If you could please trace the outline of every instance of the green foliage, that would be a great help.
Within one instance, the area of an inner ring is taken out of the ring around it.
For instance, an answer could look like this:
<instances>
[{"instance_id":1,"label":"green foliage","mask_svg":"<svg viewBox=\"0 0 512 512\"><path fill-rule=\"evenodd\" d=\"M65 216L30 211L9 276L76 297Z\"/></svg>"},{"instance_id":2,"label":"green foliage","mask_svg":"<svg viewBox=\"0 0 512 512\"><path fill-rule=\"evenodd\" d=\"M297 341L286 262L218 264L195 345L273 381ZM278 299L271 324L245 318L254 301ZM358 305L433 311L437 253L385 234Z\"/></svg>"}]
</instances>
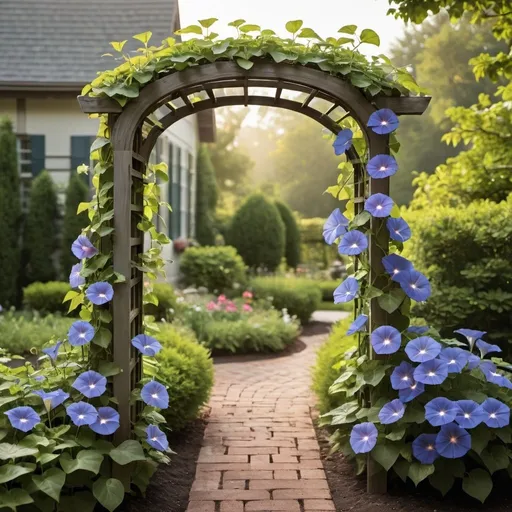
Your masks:
<instances>
[{"instance_id":1,"label":"green foliage","mask_svg":"<svg viewBox=\"0 0 512 512\"><path fill-rule=\"evenodd\" d=\"M288 267L295 269L300 262L300 251L301 247L300 232L294 215L290 208L284 203L280 201L276 201L276 206L278 209L282 220L285 226L285 251L284 256Z\"/></svg>"},{"instance_id":2,"label":"green foliage","mask_svg":"<svg viewBox=\"0 0 512 512\"><path fill-rule=\"evenodd\" d=\"M17 159L16 140L11 121L7 118L0 118L0 250L0 304L6 307L18 304L18 282L20 267L20 243L19 245L21 212L19 189L19 176Z\"/></svg>"},{"instance_id":3,"label":"green foliage","mask_svg":"<svg viewBox=\"0 0 512 512\"><path fill-rule=\"evenodd\" d=\"M197 174L196 197L196 239L202 245L215 245L214 215L217 201L217 186L214 168L210 156L208 148L204 144L200 146L197 157Z\"/></svg>"},{"instance_id":4,"label":"green foliage","mask_svg":"<svg viewBox=\"0 0 512 512\"><path fill-rule=\"evenodd\" d=\"M301 259L304 264L315 266L319 268L326 269L339 257L336 245L331 246L327 246L324 241L322 235L325 218L316 217L314 218L304 218L300 219L298 224L301 238ZM329 213L333 210L331 209Z\"/></svg>"},{"instance_id":5,"label":"green foliage","mask_svg":"<svg viewBox=\"0 0 512 512\"><path fill-rule=\"evenodd\" d=\"M231 289L237 284L242 286L246 281L245 266L243 260L233 247L223 246L211 246L209 247L192 247L187 249L183 255L180 262L180 268L185 285L189 286L206 287L208 290L220 292Z\"/></svg>"},{"instance_id":6,"label":"green foliage","mask_svg":"<svg viewBox=\"0 0 512 512\"><path fill-rule=\"evenodd\" d=\"M148 303L145 306L144 310L146 314L154 316L157 321L163 320L170 321L174 318L177 307L177 298L173 286L168 283L155 283L152 287L152 293L155 297L158 304Z\"/></svg>"},{"instance_id":7,"label":"green foliage","mask_svg":"<svg viewBox=\"0 0 512 512\"><path fill-rule=\"evenodd\" d=\"M228 242L235 247L247 266L253 269L262 268L273 271L280 265L285 249L285 227L277 207L261 194L252 194L244 203L236 213L232 221L228 238Z\"/></svg>"},{"instance_id":8,"label":"green foliage","mask_svg":"<svg viewBox=\"0 0 512 512\"><path fill-rule=\"evenodd\" d=\"M51 281L46 283L36 282L31 284L23 289L23 303L26 308L30 310L34 310L43 313L67 312L68 308L63 302L66 295L71 289L67 282Z\"/></svg>"}]
</instances>

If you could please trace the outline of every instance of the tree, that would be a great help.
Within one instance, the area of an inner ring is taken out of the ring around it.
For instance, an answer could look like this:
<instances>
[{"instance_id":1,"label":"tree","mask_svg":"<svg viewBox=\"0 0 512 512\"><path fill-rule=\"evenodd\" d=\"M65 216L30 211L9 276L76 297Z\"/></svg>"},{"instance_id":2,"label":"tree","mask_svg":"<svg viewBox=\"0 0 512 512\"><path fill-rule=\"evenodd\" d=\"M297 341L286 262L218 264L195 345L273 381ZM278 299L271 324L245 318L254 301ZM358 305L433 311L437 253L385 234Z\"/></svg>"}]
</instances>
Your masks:
<instances>
[{"instance_id":1,"label":"tree","mask_svg":"<svg viewBox=\"0 0 512 512\"><path fill-rule=\"evenodd\" d=\"M74 240L79 236L81 232L88 224L88 218L85 211L77 215L77 209L79 204L88 200L89 192L87 185L77 173L72 171L66 192L66 197L62 231L61 257L62 273L65 277L68 275L73 264L77 262L75 257L71 254L71 246Z\"/></svg>"},{"instance_id":2,"label":"tree","mask_svg":"<svg viewBox=\"0 0 512 512\"><path fill-rule=\"evenodd\" d=\"M7 118L3 118L0 122L0 270L0 303L3 307L16 305L19 299L18 282L20 263L20 227L21 213L19 177L16 144L16 140L11 121Z\"/></svg>"},{"instance_id":3,"label":"tree","mask_svg":"<svg viewBox=\"0 0 512 512\"><path fill-rule=\"evenodd\" d=\"M288 267L295 269L300 262L301 242L301 238L299 229L294 215L290 208L284 203L280 201L276 201L275 203L285 227L285 254L284 254Z\"/></svg>"}]
</instances>

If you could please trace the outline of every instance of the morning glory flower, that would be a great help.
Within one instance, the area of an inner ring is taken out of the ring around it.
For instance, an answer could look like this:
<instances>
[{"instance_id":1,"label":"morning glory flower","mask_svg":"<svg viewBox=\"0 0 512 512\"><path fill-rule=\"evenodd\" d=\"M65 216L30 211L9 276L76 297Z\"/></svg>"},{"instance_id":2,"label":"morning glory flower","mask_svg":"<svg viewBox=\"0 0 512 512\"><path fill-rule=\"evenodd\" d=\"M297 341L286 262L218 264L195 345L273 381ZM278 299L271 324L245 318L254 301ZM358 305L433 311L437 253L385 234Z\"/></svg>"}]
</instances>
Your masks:
<instances>
[{"instance_id":1,"label":"morning glory flower","mask_svg":"<svg viewBox=\"0 0 512 512\"><path fill-rule=\"evenodd\" d=\"M69 277L69 281L70 285L72 288L76 288L84 284L85 284L85 278L80 275L80 273L82 269L82 263L78 263L74 265L73 264Z\"/></svg>"},{"instance_id":2,"label":"morning glory flower","mask_svg":"<svg viewBox=\"0 0 512 512\"><path fill-rule=\"evenodd\" d=\"M49 392L46 392L42 390L37 390L33 393L37 395L45 402L50 400L50 409L53 409L62 404L64 401L68 399L70 395L61 389Z\"/></svg>"},{"instance_id":3,"label":"morning glory flower","mask_svg":"<svg viewBox=\"0 0 512 512\"><path fill-rule=\"evenodd\" d=\"M359 284L357 280L352 277L348 277L335 289L334 294L334 303L336 304L348 302L352 300L356 297L359 290Z\"/></svg>"},{"instance_id":4,"label":"morning glory flower","mask_svg":"<svg viewBox=\"0 0 512 512\"><path fill-rule=\"evenodd\" d=\"M489 372L496 372L497 368L495 364L490 361L486 360L480 360L479 369L485 374Z\"/></svg>"},{"instance_id":5,"label":"morning glory flower","mask_svg":"<svg viewBox=\"0 0 512 512\"><path fill-rule=\"evenodd\" d=\"M21 406L10 410L4 413L8 418L13 428L25 432L32 430L34 426L40 422L40 418L38 414L30 407L25 406Z\"/></svg>"},{"instance_id":6,"label":"morning glory flower","mask_svg":"<svg viewBox=\"0 0 512 512\"><path fill-rule=\"evenodd\" d=\"M411 361L423 363L437 357L441 351L441 345L432 338L428 336L421 336L409 342L405 347L405 351Z\"/></svg>"},{"instance_id":7,"label":"morning glory flower","mask_svg":"<svg viewBox=\"0 0 512 512\"><path fill-rule=\"evenodd\" d=\"M384 135L392 132L396 130L399 125L399 121L397 116L392 110L387 108L383 108L371 114L367 126L371 128L375 133Z\"/></svg>"},{"instance_id":8,"label":"morning glory flower","mask_svg":"<svg viewBox=\"0 0 512 512\"><path fill-rule=\"evenodd\" d=\"M414 377L414 369L412 365L405 361L403 361L399 366L395 367L392 373L390 378L391 384L393 389L398 390L404 390L409 389L415 384Z\"/></svg>"},{"instance_id":9,"label":"morning glory flower","mask_svg":"<svg viewBox=\"0 0 512 512\"><path fill-rule=\"evenodd\" d=\"M357 230L352 230L345 233L341 239L339 244L338 251L341 254L352 256L357 255L361 253L368 248L368 240L366 236L361 232Z\"/></svg>"},{"instance_id":10,"label":"morning glory flower","mask_svg":"<svg viewBox=\"0 0 512 512\"><path fill-rule=\"evenodd\" d=\"M429 327L427 326L410 326L407 328L407 332L422 335L428 331Z\"/></svg>"},{"instance_id":11,"label":"morning glory flower","mask_svg":"<svg viewBox=\"0 0 512 512\"><path fill-rule=\"evenodd\" d=\"M80 392L88 398L92 398L101 396L106 391L107 379L102 375L92 370L85 372L78 376L72 385L72 387Z\"/></svg>"},{"instance_id":12,"label":"morning glory flower","mask_svg":"<svg viewBox=\"0 0 512 512\"><path fill-rule=\"evenodd\" d=\"M418 302L426 301L431 296L431 288L428 279L421 273L415 270L411 270L400 274L396 280L398 281L401 287L408 297Z\"/></svg>"},{"instance_id":13,"label":"morning glory flower","mask_svg":"<svg viewBox=\"0 0 512 512\"><path fill-rule=\"evenodd\" d=\"M477 356L473 354L470 353L468 356L468 369L471 370L476 368L480 365L481 361L481 359Z\"/></svg>"},{"instance_id":14,"label":"morning glory flower","mask_svg":"<svg viewBox=\"0 0 512 512\"><path fill-rule=\"evenodd\" d=\"M168 408L169 402L169 398L168 393L165 387L161 384L155 381L151 381L142 387L141 396L142 400L148 405L162 409Z\"/></svg>"},{"instance_id":15,"label":"morning glory flower","mask_svg":"<svg viewBox=\"0 0 512 512\"><path fill-rule=\"evenodd\" d=\"M385 178L394 175L398 169L398 165L394 157L384 154L379 154L370 159L367 165L367 171L370 176L375 179Z\"/></svg>"},{"instance_id":16,"label":"morning glory flower","mask_svg":"<svg viewBox=\"0 0 512 512\"><path fill-rule=\"evenodd\" d=\"M148 444L153 448L160 451L165 451L168 449L169 445L167 438L164 432L154 425L149 425L146 430Z\"/></svg>"},{"instance_id":17,"label":"morning glory flower","mask_svg":"<svg viewBox=\"0 0 512 512\"><path fill-rule=\"evenodd\" d=\"M342 129L338 134L335 140L332 145L337 156L341 155L351 148L352 144L353 132L349 129Z\"/></svg>"},{"instance_id":18,"label":"morning glory flower","mask_svg":"<svg viewBox=\"0 0 512 512\"><path fill-rule=\"evenodd\" d=\"M459 458L464 456L471 448L471 437L468 432L454 423L441 426L441 429L436 438L435 447L437 451L442 457L449 458Z\"/></svg>"},{"instance_id":19,"label":"morning glory flower","mask_svg":"<svg viewBox=\"0 0 512 512\"><path fill-rule=\"evenodd\" d=\"M417 366L414 371L414 380L423 383L421 384L434 385L441 384L447 378L448 372L448 368L446 363L438 359L432 359L434 360L427 361Z\"/></svg>"},{"instance_id":20,"label":"morning glory flower","mask_svg":"<svg viewBox=\"0 0 512 512\"><path fill-rule=\"evenodd\" d=\"M498 372L495 365L491 363L491 365L483 365L489 361L485 361L480 364L480 368L484 374L488 382L495 384L501 387L506 387L504 388L512 389L512 383L504 376Z\"/></svg>"},{"instance_id":21,"label":"morning glory flower","mask_svg":"<svg viewBox=\"0 0 512 512\"><path fill-rule=\"evenodd\" d=\"M95 332L93 326L89 322L83 321L77 321L73 323L68 332L68 336L69 342L72 346L80 346L84 345L88 343L94 338Z\"/></svg>"},{"instance_id":22,"label":"morning glory flower","mask_svg":"<svg viewBox=\"0 0 512 512\"><path fill-rule=\"evenodd\" d=\"M324 239L327 244L331 245L341 236L346 233L349 222L347 218L340 212L339 207L330 214L327 220L324 225L323 230L323 235Z\"/></svg>"},{"instance_id":23,"label":"morning glory flower","mask_svg":"<svg viewBox=\"0 0 512 512\"><path fill-rule=\"evenodd\" d=\"M96 422L98 418L98 412L91 404L81 401L80 402L74 403L67 407L66 411L68 415L71 419L75 426L79 426L90 425Z\"/></svg>"},{"instance_id":24,"label":"morning glory flower","mask_svg":"<svg viewBox=\"0 0 512 512\"><path fill-rule=\"evenodd\" d=\"M484 414L483 421L488 427L495 428L500 428L509 425L510 417L510 411L509 407L500 401L493 398L487 398L481 405L481 409Z\"/></svg>"},{"instance_id":25,"label":"morning glory flower","mask_svg":"<svg viewBox=\"0 0 512 512\"><path fill-rule=\"evenodd\" d=\"M471 400L460 400L455 403L459 409L455 420L461 427L466 429L473 428L477 426L483 421L486 416L486 414L481 408L479 404Z\"/></svg>"},{"instance_id":26,"label":"morning glory flower","mask_svg":"<svg viewBox=\"0 0 512 512\"><path fill-rule=\"evenodd\" d=\"M97 254L98 251L86 236L81 235L73 242L71 250L73 254L79 259L90 258Z\"/></svg>"},{"instance_id":27,"label":"morning glory flower","mask_svg":"<svg viewBox=\"0 0 512 512\"><path fill-rule=\"evenodd\" d=\"M353 428L350 435L350 444L353 450L357 454L370 452L375 446L377 441L378 433L377 429L373 423L366 422L366 423L357 424Z\"/></svg>"},{"instance_id":28,"label":"morning glory flower","mask_svg":"<svg viewBox=\"0 0 512 512\"><path fill-rule=\"evenodd\" d=\"M113 288L110 283L106 282L99 282L91 285L86 291L86 295L90 302L96 305L102 305L107 303L111 301L113 297L114 293Z\"/></svg>"},{"instance_id":29,"label":"morning glory flower","mask_svg":"<svg viewBox=\"0 0 512 512\"><path fill-rule=\"evenodd\" d=\"M459 411L457 404L444 397L438 397L425 404L425 419L433 426L441 426L450 423L454 421Z\"/></svg>"},{"instance_id":30,"label":"morning glory flower","mask_svg":"<svg viewBox=\"0 0 512 512\"><path fill-rule=\"evenodd\" d=\"M404 273L408 272L413 270L413 264L407 259L396 254L390 254L382 258L382 263L386 272L390 275L393 281L399 281Z\"/></svg>"},{"instance_id":31,"label":"morning glory flower","mask_svg":"<svg viewBox=\"0 0 512 512\"><path fill-rule=\"evenodd\" d=\"M388 196L381 193L377 193L370 196L365 202L364 209L370 213L374 217L380 218L389 216L394 205L393 200Z\"/></svg>"},{"instance_id":32,"label":"morning glory flower","mask_svg":"<svg viewBox=\"0 0 512 512\"><path fill-rule=\"evenodd\" d=\"M59 350L63 342L59 341L54 346L42 349L42 352L49 356L54 362L57 359Z\"/></svg>"},{"instance_id":33,"label":"morning glory flower","mask_svg":"<svg viewBox=\"0 0 512 512\"><path fill-rule=\"evenodd\" d=\"M386 225L390 235L390 239L400 242L405 242L411 238L411 230L407 222L402 218L393 218L391 217L387 219Z\"/></svg>"},{"instance_id":34,"label":"morning glory flower","mask_svg":"<svg viewBox=\"0 0 512 512\"><path fill-rule=\"evenodd\" d=\"M437 434L421 434L412 442L412 452L414 457L423 464L431 464L440 456L436 450L435 445Z\"/></svg>"},{"instance_id":35,"label":"morning glory flower","mask_svg":"<svg viewBox=\"0 0 512 512\"><path fill-rule=\"evenodd\" d=\"M154 338L144 334L141 334L136 336L132 339L131 344L140 351L143 355L152 357L156 355L162 349L162 345Z\"/></svg>"},{"instance_id":36,"label":"morning glory flower","mask_svg":"<svg viewBox=\"0 0 512 512\"><path fill-rule=\"evenodd\" d=\"M484 331L481 331L469 329L458 329L460 330L455 330L454 332L462 335L466 338L469 343L470 349L472 350L476 340L481 338L486 334L488 334Z\"/></svg>"},{"instance_id":37,"label":"morning glory flower","mask_svg":"<svg viewBox=\"0 0 512 512\"><path fill-rule=\"evenodd\" d=\"M460 373L467 363L468 359L469 352L455 347L450 347L442 350L438 358L442 360L447 364L448 369L448 373Z\"/></svg>"},{"instance_id":38,"label":"morning glory flower","mask_svg":"<svg viewBox=\"0 0 512 512\"><path fill-rule=\"evenodd\" d=\"M502 350L498 345L490 344L480 339L476 341L476 346L479 348L481 355L482 358L489 353L500 352L502 352Z\"/></svg>"},{"instance_id":39,"label":"morning glory flower","mask_svg":"<svg viewBox=\"0 0 512 512\"><path fill-rule=\"evenodd\" d=\"M390 424L395 422L402 418L405 412L405 407L403 403L399 399L395 399L382 407L381 411L379 413L379 419L382 424Z\"/></svg>"},{"instance_id":40,"label":"morning glory flower","mask_svg":"<svg viewBox=\"0 0 512 512\"><path fill-rule=\"evenodd\" d=\"M119 428L120 424L120 417L117 411L110 407L100 407L97 411L98 415L96 421L89 426L93 431L101 435L111 435Z\"/></svg>"},{"instance_id":41,"label":"morning glory flower","mask_svg":"<svg viewBox=\"0 0 512 512\"><path fill-rule=\"evenodd\" d=\"M377 328L371 334L370 340L373 348L376 354L391 354L397 352L401 345L401 333L394 327L385 325Z\"/></svg>"},{"instance_id":42,"label":"morning glory flower","mask_svg":"<svg viewBox=\"0 0 512 512\"><path fill-rule=\"evenodd\" d=\"M366 324L368 320L368 316L363 314L361 314L352 322L346 334L347 335L351 335L361 330Z\"/></svg>"},{"instance_id":43,"label":"morning glory flower","mask_svg":"<svg viewBox=\"0 0 512 512\"><path fill-rule=\"evenodd\" d=\"M402 402L406 403L411 401L415 398L420 395L424 392L424 384L417 382L413 381L413 384L408 387L409 388L399 390L399 398Z\"/></svg>"}]
</instances>

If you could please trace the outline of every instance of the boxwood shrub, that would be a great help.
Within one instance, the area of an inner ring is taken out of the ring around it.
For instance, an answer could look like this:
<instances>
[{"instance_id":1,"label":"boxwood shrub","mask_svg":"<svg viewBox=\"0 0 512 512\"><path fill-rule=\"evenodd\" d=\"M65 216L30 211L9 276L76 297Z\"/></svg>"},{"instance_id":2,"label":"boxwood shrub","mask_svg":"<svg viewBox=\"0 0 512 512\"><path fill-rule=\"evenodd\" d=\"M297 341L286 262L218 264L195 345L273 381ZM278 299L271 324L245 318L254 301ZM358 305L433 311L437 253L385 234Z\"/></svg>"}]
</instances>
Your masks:
<instances>
[{"instance_id":1,"label":"boxwood shrub","mask_svg":"<svg viewBox=\"0 0 512 512\"><path fill-rule=\"evenodd\" d=\"M70 285L66 282L54 281L44 283L36 282L31 284L23 289L23 301L25 308L43 313L67 312L70 303L63 304L63 299L70 289Z\"/></svg>"},{"instance_id":2,"label":"boxwood shrub","mask_svg":"<svg viewBox=\"0 0 512 512\"><path fill-rule=\"evenodd\" d=\"M172 321L175 315L177 306L177 297L172 285L168 283L156 283L152 286L153 290L152 292L158 300L158 305L150 304L146 304L144 308L145 314L154 316L157 321L163 320Z\"/></svg>"}]
</instances>

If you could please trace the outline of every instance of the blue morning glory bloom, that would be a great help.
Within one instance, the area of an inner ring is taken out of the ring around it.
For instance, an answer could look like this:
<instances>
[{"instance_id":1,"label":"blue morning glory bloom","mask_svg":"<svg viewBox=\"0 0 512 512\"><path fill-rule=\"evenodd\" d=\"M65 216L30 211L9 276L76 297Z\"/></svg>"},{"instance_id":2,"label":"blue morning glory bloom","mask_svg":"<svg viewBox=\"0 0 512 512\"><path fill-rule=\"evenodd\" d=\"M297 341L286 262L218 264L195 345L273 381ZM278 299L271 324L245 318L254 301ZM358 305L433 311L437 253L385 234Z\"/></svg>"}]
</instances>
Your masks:
<instances>
[{"instance_id":1,"label":"blue morning glory bloom","mask_svg":"<svg viewBox=\"0 0 512 512\"><path fill-rule=\"evenodd\" d=\"M98 434L103 435L111 435L119 428L120 424L120 417L117 411L110 407L99 407L97 411L98 416L95 422L89 425L90 429Z\"/></svg>"},{"instance_id":2,"label":"blue morning glory bloom","mask_svg":"<svg viewBox=\"0 0 512 512\"><path fill-rule=\"evenodd\" d=\"M488 334L484 331L481 331L469 329L459 329L454 331L454 332L462 335L466 338L469 343L470 349L472 350L474 345L476 341L477 340L481 338L486 334Z\"/></svg>"},{"instance_id":3,"label":"blue morning glory bloom","mask_svg":"<svg viewBox=\"0 0 512 512\"><path fill-rule=\"evenodd\" d=\"M78 376L72 385L72 387L80 392L88 398L92 398L101 396L106 391L107 379L102 375L92 370L89 370Z\"/></svg>"},{"instance_id":4,"label":"blue morning glory bloom","mask_svg":"<svg viewBox=\"0 0 512 512\"><path fill-rule=\"evenodd\" d=\"M73 242L71 250L73 254L79 259L90 258L97 254L98 251L86 236L81 235Z\"/></svg>"},{"instance_id":5,"label":"blue morning glory bloom","mask_svg":"<svg viewBox=\"0 0 512 512\"><path fill-rule=\"evenodd\" d=\"M53 409L62 404L66 400L68 399L70 395L61 389L49 392L46 392L42 390L38 390L34 391L34 394L38 395L44 402L50 400L50 409Z\"/></svg>"},{"instance_id":6,"label":"blue morning glory bloom","mask_svg":"<svg viewBox=\"0 0 512 512\"><path fill-rule=\"evenodd\" d=\"M377 328L371 334L370 341L376 354L391 354L397 352L401 345L401 333L394 327L385 325Z\"/></svg>"},{"instance_id":7,"label":"blue morning glory bloom","mask_svg":"<svg viewBox=\"0 0 512 512\"><path fill-rule=\"evenodd\" d=\"M336 288L333 295L334 297L334 303L336 304L348 302L352 300L357 296L359 289L359 284L357 280L352 277L348 277Z\"/></svg>"},{"instance_id":8,"label":"blue morning glory bloom","mask_svg":"<svg viewBox=\"0 0 512 512\"><path fill-rule=\"evenodd\" d=\"M132 339L131 344L140 351L143 355L148 356L155 356L162 348L162 346L156 339L144 334L141 334L136 336Z\"/></svg>"},{"instance_id":9,"label":"blue morning glory bloom","mask_svg":"<svg viewBox=\"0 0 512 512\"><path fill-rule=\"evenodd\" d=\"M351 335L361 330L366 324L368 320L368 316L363 314L361 314L352 322L346 334L347 335Z\"/></svg>"},{"instance_id":10,"label":"blue morning glory bloom","mask_svg":"<svg viewBox=\"0 0 512 512\"><path fill-rule=\"evenodd\" d=\"M397 116L392 110L387 108L383 108L371 114L367 126L371 128L375 133L385 135L383 134L388 134L396 130L399 125L399 121Z\"/></svg>"},{"instance_id":11,"label":"blue morning glory bloom","mask_svg":"<svg viewBox=\"0 0 512 512\"><path fill-rule=\"evenodd\" d=\"M448 369L448 373L460 373L467 363L468 359L469 352L456 347L450 347L442 350L438 358L442 360L447 364Z\"/></svg>"},{"instance_id":12,"label":"blue morning glory bloom","mask_svg":"<svg viewBox=\"0 0 512 512\"><path fill-rule=\"evenodd\" d=\"M365 423L358 424L353 427L350 435L350 444L353 450L357 454L370 452L375 446L377 441L378 433L377 429L373 423L366 422Z\"/></svg>"},{"instance_id":13,"label":"blue morning glory bloom","mask_svg":"<svg viewBox=\"0 0 512 512\"><path fill-rule=\"evenodd\" d=\"M395 367L390 377L391 384L393 389L398 390L404 390L409 389L415 384L414 377L414 369L412 365L405 361L402 361L399 366Z\"/></svg>"},{"instance_id":14,"label":"blue morning glory bloom","mask_svg":"<svg viewBox=\"0 0 512 512\"><path fill-rule=\"evenodd\" d=\"M429 385L434 385L441 384L448 377L448 368L446 363L438 359L432 359L434 360L427 361L417 366L414 371L414 380Z\"/></svg>"},{"instance_id":15,"label":"blue morning glory bloom","mask_svg":"<svg viewBox=\"0 0 512 512\"><path fill-rule=\"evenodd\" d=\"M412 442L412 452L414 457L423 464L432 464L439 456L439 455L435 448L435 445L437 434L421 434Z\"/></svg>"},{"instance_id":16,"label":"blue morning glory bloom","mask_svg":"<svg viewBox=\"0 0 512 512\"><path fill-rule=\"evenodd\" d=\"M338 251L341 254L352 256L357 255L361 253L368 248L368 240L366 236L361 232L357 230L352 230L345 233L341 239L339 244Z\"/></svg>"},{"instance_id":17,"label":"blue morning glory bloom","mask_svg":"<svg viewBox=\"0 0 512 512\"><path fill-rule=\"evenodd\" d=\"M57 359L60 347L61 346L63 342L59 341L54 346L42 349L42 352L49 356L54 362Z\"/></svg>"},{"instance_id":18,"label":"blue morning glory bloom","mask_svg":"<svg viewBox=\"0 0 512 512\"><path fill-rule=\"evenodd\" d=\"M141 391L141 397L144 402L148 405L162 409L168 408L169 402L169 398L168 393L165 387L161 384L155 381L150 381L149 383L145 384Z\"/></svg>"},{"instance_id":19,"label":"blue morning glory bloom","mask_svg":"<svg viewBox=\"0 0 512 512\"><path fill-rule=\"evenodd\" d=\"M502 352L502 350L498 345L490 344L480 339L476 341L476 346L479 348L481 355L482 358L489 353L500 352Z\"/></svg>"},{"instance_id":20,"label":"blue morning glory bloom","mask_svg":"<svg viewBox=\"0 0 512 512\"><path fill-rule=\"evenodd\" d=\"M332 145L334 149L336 155L341 155L351 148L352 144L353 132L349 129L342 129L338 134L335 140Z\"/></svg>"},{"instance_id":21,"label":"blue morning glory bloom","mask_svg":"<svg viewBox=\"0 0 512 512\"><path fill-rule=\"evenodd\" d=\"M441 345L432 338L428 336L421 336L409 342L406 346L405 351L411 361L418 362L425 362L437 357L441 351Z\"/></svg>"},{"instance_id":22,"label":"blue morning glory bloom","mask_svg":"<svg viewBox=\"0 0 512 512\"><path fill-rule=\"evenodd\" d=\"M390 424L395 422L402 418L405 412L405 407L403 403L399 399L395 399L382 407L381 411L379 413L379 419L382 424Z\"/></svg>"},{"instance_id":23,"label":"blue morning glory bloom","mask_svg":"<svg viewBox=\"0 0 512 512\"><path fill-rule=\"evenodd\" d=\"M424 384L417 382L413 381L413 384L408 387L409 388L399 390L399 398L402 402L406 403L411 401L415 398L420 395L424 392Z\"/></svg>"},{"instance_id":24,"label":"blue morning glory bloom","mask_svg":"<svg viewBox=\"0 0 512 512\"><path fill-rule=\"evenodd\" d=\"M367 171L370 176L375 179L379 179L388 177L394 175L398 169L398 165L394 157L384 154L379 154L370 159L367 165Z\"/></svg>"},{"instance_id":25,"label":"blue morning glory bloom","mask_svg":"<svg viewBox=\"0 0 512 512\"><path fill-rule=\"evenodd\" d=\"M468 369L471 370L476 368L480 365L481 359L477 356L473 354L470 353L468 357Z\"/></svg>"},{"instance_id":26,"label":"blue morning glory bloom","mask_svg":"<svg viewBox=\"0 0 512 512\"><path fill-rule=\"evenodd\" d=\"M455 403L459 409L455 420L461 427L466 429L470 428L474 428L480 424L486 416L486 414L481 408L479 404L471 400L460 400Z\"/></svg>"},{"instance_id":27,"label":"blue morning glory bloom","mask_svg":"<svg viewBox=\"0 0 512 512\"><path fill-rule=\"evenodd\" d=\"M390 239L400 242L405 242L411 238L411 230L407 222L402 218L393 218L391 217L387 219L386 225L390 235Z\"/></svg>"},{"instance_id":28,"label":"blue morning glory bloom","mask_svg":"<svg viewBox=\"0 0 512 512\"><path fill-rule=\"evenodd\" d=\"M78 263L74 265L73 264L69 277L69 281L70 285L72 288L76 288L84 284L85 284L85 278L80 275L80 273L82 269L82 263Z\"/></svg>"},{"instance_id":29,"label":"blue morning glory bloom","mask_svg":"<svg viewBox=\"0 0 512 512\"><path fill-rule=\"evenodd\" d=\"M444 397L438 397L425 404L425 419L433 426L441 426L450 423L454 421L459 411L457 404Z\"/></svg>"},{"instance_id":30,"label":"blue morning glory bloom","mask_svg":"<svg viewBox=\"0 0 512 512\"><path fill-rule=\"evenodd\" d=\"M346 233L349 222L347 218L340 212L339 207L330 214L327 220L324 225L323 230L323 235L324 239L327 244L331 245L341 236Z\"/></svg>"},{"instance_id":31,"label":"blue morning glory bloom","mask_svg":"<svg viewBox=\"0 0 512 512\"><path fill-rule=\"evenodd\" d=\"M34 426L40 422L40 418L38 414L30 407L25 406L21 406L10 410L4 413L8 418L13 428L25 432L32 430Z\"/></svg>"},{"instance_id":32,"label":"blue morning glory bloom","mask_svg":"<svg viewBox=\"0 0 512 512\"><path fill-rule=\"evenodd\" d=\"M390 275L393 281L399 281L402 275L407 272L413 269L413 264L407 259L396 254L390 254L382 258L382 263L386 272Z\"/></svg>"},{"instance_id":33,"label":"blue morning glory bloom","mask_svg":"<svg viewBox=\"0 0 512 512\"><path fill-rule=\"evenodd\" d=\"M71 419L75 426L79 426L90 425L96 422L98 418L98 413L96 409L91 404L81 401L80 402L74 403L67 407L66 411L68 415Z\"/></svg>"},{"instance_id":34,"label":"blue morning glory bloom","mask_svg":"<svg viewBox=\"0 0 512 512\"><path fill-rule=\"evenodd\" d=\"M429 328L428 326L410 326L407 328L407 332L408 332L421 335L427 332Z\"/></svg>"},{"instance_id":35,"label":"blue morning glory bloom","mask_svg":"<svg viewBox=\"0 0 512 512\"><path fill-rule=\"evenodd\" d=\"M68 332L68 336L69 342L72 346L80 346L84 345L88 343L94 338L95 332L94 328L89 322L83 321L77 321L73 323Z\"/></svg>"},{"instance_id":36,"label":"blue morning glory bloom","mask_svg":"<svg viewBox=\"0 0 512 512\"><path fill-rule=\"evenodd\" d=\"M495 428L500 428L509 425L510 417L510 411L509 407L497 399L491 398L487 398L481 405L481 409L485 415L483 421L488 427Z\"/></svg>"},{"instance_id":37,"label":"blue morning glory bloom","mask_svg":"<svg viewBox=\"0 0 512 512\"><path fill-rule=\"evenodd\" d=\"M480 360L480 363L479 368L484 374L490 372L496 372L497 368L495 364L488 360Z\"/></svg>"},{"instance_id":38,"label":"blue morning glory bloom","mask_svg":"<svg viewBox=\"0 0 512 512\"><path fill-rule=\"evenodd\" d=\"M428 279L421 273L415 270L411 270L399 274L399 277L396 279L399 283L401 287L408 297L418 302L426 301L431 296L431 288Z\"/></svg>"},{"instance_id":39,"label":"blue morning glory bloom","mask_svg":"<svg viewBox=\"0 0 512 512\"><path fill-rule=\"evenodd\" d=\"M380 218L389 216L394 205L393 200L388 196L381 193L377 193L370 196L365 202L364 209L370 213L374 217Z\"/></svg>"},{"instance_id":40,"label":"blue morning glory bloom","mask_svg":"<svg viewBox=\"0 0 512 512\"><path fill-rule=\"evenodd\" d=\"M160 451L165 451L168 449L169 445L167 438L164 432L154 425L149 425L146 430L148 444L153 448Z\"/></svg>"},{"instance_id":41,"label":"blue morning glory bloom","mask_svg":"<svg viewBox=\"0 0 512 512\"><path fill-rule=\"evenodd\" d=\"M113 288L111 284L107 282L99 282L93 284L86 289L86 295L90 302L96 305L102 305L107 303L111 301L113 297L114 293Z\"/></svg>"},{"instance_id":42,"label":"blue morning glory bloom","mask_svg":"<svg viewBox=\"0 0 512 512\"><path fill-rule=\"evenodd\" d=\"M442 426L440 431L437 435L435 445L436 450L442 457L449 458L459 458L464 456L471 448L471 437L468 432L454 423L450 423Z\"/></svg>"}]
</instances>

